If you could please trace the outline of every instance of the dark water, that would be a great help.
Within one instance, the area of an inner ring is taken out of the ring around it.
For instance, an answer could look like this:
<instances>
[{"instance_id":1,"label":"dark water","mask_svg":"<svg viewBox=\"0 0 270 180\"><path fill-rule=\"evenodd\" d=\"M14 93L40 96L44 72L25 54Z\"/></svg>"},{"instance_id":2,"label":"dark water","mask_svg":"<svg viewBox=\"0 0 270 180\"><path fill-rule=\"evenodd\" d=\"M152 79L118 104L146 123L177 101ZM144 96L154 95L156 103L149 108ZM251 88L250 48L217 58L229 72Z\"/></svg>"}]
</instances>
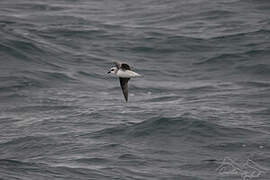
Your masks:
<instances>
[{"instance_id":1,"label":"dark water","mask_svg":"<svg viewBox=\"0 0 270 180\"><path fill-rule=\"evenodd\" d=\"M36 1L26 0L1 0L0 5L0 145L0 180L38 180L57 179L62 180L109 179L154 179L213 180L254 178L255 179L269 179L270 155L270 2L266 0L168 0L164 1L152 0L136 1L110 0L57 0ZM133 79L129 82L129 103L125 103L116 77L106 75L114 60L127 62L137 72L144 77ZM257 165L234 174L229 170L226 175L220 171L221 166L230 164L223 163L229 158L243 168L245 162L252 161ZM261 174L256 177L251 175L244 177L245 173L252 173L252 169L259 170L259 165Z\"/></svg>"}]
</instances>

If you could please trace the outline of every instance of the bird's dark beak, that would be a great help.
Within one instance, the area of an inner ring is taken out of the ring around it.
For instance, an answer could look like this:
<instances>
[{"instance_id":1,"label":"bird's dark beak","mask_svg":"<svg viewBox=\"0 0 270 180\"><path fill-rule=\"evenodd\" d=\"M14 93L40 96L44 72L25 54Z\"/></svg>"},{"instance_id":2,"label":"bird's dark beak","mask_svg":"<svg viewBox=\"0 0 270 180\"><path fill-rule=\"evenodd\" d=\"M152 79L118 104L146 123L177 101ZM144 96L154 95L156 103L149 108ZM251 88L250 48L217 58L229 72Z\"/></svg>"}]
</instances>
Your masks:
<instances>
[{"instance_id":1,"label":"bird's dark beak","mask_svg":"<svg viewBox=\"0 0 270 180\"><path fill-rule=\"evenodd\" d=\"M111 71L108 71L107 74L111 73Z\"/></svg>"}]
</instances>

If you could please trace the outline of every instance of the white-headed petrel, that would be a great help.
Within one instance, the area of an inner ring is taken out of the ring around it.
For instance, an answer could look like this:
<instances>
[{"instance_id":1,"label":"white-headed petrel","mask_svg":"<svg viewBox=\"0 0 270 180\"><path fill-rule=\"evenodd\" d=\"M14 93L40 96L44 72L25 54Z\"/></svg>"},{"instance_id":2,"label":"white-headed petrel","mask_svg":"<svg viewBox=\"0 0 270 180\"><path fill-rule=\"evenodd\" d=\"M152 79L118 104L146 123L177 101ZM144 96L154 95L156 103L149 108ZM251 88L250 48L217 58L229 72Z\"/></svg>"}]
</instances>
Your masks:
<instances>
[{"instance_id":1,"label":"white-headed petrel","mask_svg":"<svg viewBox=\"0 0 270 180\"><path fill-rule=\"evenodd\" d=\"M109 70L108 74L109 73L115 74L118 78L119 76L120 83L126 102L128 101L128 81L129 81L131 77L137 77L141 76L141 75L133 71L131 71L131 69L129 65L125 63L114 62L115 67L113 67Z\"/></svg>"}]
</instances>

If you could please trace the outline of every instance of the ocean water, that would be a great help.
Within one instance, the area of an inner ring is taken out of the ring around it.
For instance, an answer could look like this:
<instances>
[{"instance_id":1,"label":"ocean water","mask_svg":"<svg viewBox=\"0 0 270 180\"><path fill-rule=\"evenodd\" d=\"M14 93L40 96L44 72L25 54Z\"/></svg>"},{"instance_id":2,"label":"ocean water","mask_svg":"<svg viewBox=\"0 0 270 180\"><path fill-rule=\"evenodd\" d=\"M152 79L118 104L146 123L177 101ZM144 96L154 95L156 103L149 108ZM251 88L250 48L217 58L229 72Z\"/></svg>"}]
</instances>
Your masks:
<instances>
[{"instance_id":1,"label":"ocean water","mask_svg":"<svg viewBox=\"0 0 270 180\"><path fill-rule=\"evenodd\" d=\"M252 179L269 180L270 174L270 2L266 0L142 0L135 1L129 0L56 0L0 0L0 7L0 180L109 180L113 179L134 180L180 179L185 180L242 180ZM125 102L117 78L106 74L116 60L130 64L131 68L144 76L129 80L129 103Z\"/></svg>"}]
</instances>

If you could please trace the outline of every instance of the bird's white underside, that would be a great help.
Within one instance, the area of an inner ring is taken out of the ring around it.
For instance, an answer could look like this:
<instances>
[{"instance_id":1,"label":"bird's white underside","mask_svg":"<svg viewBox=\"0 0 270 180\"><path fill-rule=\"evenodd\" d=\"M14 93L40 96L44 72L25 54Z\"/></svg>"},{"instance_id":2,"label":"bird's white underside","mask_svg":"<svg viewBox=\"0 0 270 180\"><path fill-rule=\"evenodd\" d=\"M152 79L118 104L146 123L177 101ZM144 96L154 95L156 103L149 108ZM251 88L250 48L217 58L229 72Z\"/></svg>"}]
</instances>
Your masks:
<instances>
[{"instance_id":1,"label":"bird's white underside","mask_svg":"<svg viewBox=\"0 0 270 180\"><path fill-rule=\"evenodd\" d=\"M119 69L116 74L116 76L123 78L127 78L136 77L142 76L141 75L135 72L130 70L126 70L124 71L120 69Z\"/></svg>"}]
</instances>

